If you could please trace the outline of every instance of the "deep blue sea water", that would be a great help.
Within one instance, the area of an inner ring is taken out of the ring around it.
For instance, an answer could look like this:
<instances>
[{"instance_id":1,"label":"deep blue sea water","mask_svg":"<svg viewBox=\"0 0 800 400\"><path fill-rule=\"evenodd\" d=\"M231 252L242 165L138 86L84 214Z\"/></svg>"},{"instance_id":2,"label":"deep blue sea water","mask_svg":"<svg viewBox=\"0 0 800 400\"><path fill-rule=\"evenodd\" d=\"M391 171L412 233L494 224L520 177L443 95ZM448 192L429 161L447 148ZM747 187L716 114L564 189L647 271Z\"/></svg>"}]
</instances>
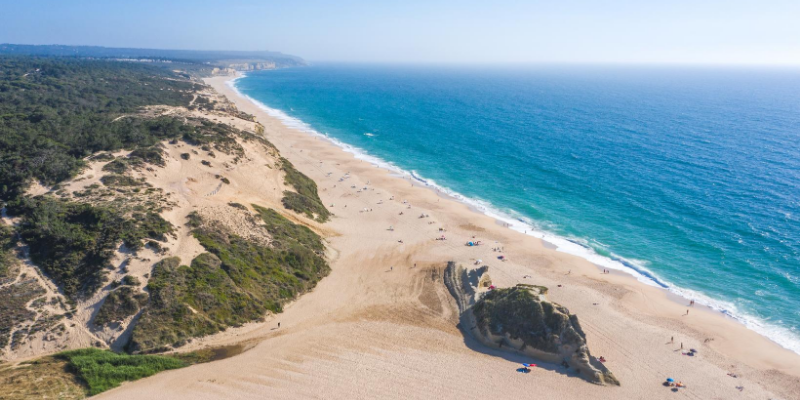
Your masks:
<instances>
[{"instance_id":1,"label":"deep blue sea water","mask_svg":"<svg viewBox=\"0 0 800 400\"><path fill-rule=\"evenodd\" d=\"M319 64L310 67L256 72L234 82L237 89L292 125L327 136L437 186L451 190L494 215L557 244L560 250L578 254L607 267L625 269L644 280L718 309L800 354L800 70L769 69L621 67L464 67Z\"/></svg>"}]
</instances>

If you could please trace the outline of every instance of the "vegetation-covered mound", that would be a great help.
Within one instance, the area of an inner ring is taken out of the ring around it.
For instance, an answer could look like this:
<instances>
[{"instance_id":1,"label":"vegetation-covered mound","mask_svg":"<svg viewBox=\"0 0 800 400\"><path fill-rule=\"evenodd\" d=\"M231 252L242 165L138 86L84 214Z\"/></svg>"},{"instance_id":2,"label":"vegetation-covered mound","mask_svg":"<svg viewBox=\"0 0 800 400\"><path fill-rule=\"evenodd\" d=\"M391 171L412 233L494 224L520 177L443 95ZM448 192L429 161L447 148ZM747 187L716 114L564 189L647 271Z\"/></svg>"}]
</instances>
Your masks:
<instances>
[{"instance_id":1,"label":"vegetation-covered mound","mask_svg":"<svg viewBox=\"0 0 800 400\"><path fill-rule=\"evenodd\" d=\"M296 192L288 191L284 191L284 196L282 200L283 205L288 209L305 215L320 222L325 222L330 218L330 213L325 207L319 197L316 183L296 169L286 158L280 158L281 168L285 173L285 183L293 187Z\"/></svg>"},{"instance_id":2,"label":"vegetation-covered mound","mask_svg":"<svg viewBox=\"0 0 800 400\"><path fill-rule=\"evenodd\" d=\"M497 288L486 291L480 283L486 281L488 267L484 266L477 269L467 270L451 262L446 269L444 279L450 292L456 300L461 314L462 326L475 326L474 336L483 343L519 352L546 361L558 363L566 363L577 370L592 383L620 385L613 374L601 363L592 357L586 344L586 337L580 326L577 316L570 314L566 308L558 304L546 301L543 297L547 291L547 287L530 285L520 285L510 288Z\"/></svg>"},{"instance_id":3,"label":"vegetation-covered mound","mask_svg":"<svg viewBox=\"0 0 800 400\"><path fill-rule=\"evenodd\" d=\"M144 238L163 240L165 234L172 232L173 227L156 213L139 214L137 218L126 218L115 209L93 206L88 204L57 200L47 196L41 196L33 198L25 197L9 205L9 211L24 218L18 228L21 237L29 246L30 258L52 279L61 286L66 296L74 300L84 296L91 295L105 283L105 270L120 242L131 248L142 248Z\"/></svg>"},{"instance_id":4,"label":"vegetation-covered mound","mask_svg":"<svg viewBox=\"0 0 800 400\"><path fill-rule=\"evenodd\" d=\"M9 200L21 195L31 178L51 185L72 177L84 166L83 158L98 152L154 145L159 141L171 137L179 137L176 130L182 123L171 118L144 120L137 118L116 119L117 114L135 112L140 107L153 104L162 104L174 106L188 105L199 86L186 80L166 79L175 75L169 71L137 64L63 59L43 59L16 57L0 58L0 199Z\"/></svg>"},{"instance_id":5,"label":"vegetation-covered mound","mask_svg":"<svg viewBox=\"0 0 800 400\"><path fill-rule=\"evenodd\" d=\"M0 58L0 206L21 222L13 227L0 226L0 283L18 279L19 283L3 286L0 296L14 301L0 301L0 345L20 341L60 320L70 311L59 296L48 299L36 280L23 275L14 253L17 238L26 245L32 262L61 289L73 306L97 293L106 282L106 274L121 244L134 253L146 244L158 251L174 227L159 215L162 210L175 204L161 191L130 172L165 166L168 161L160 142L182 140L213 156L220 153L233 155L233 163L246 156L240 141L258 141L276 158L277 150L259 134L245 132L203 119L162 116L158 105L189 107L201 86L168 70L140 64L70 59L43 59L20 57ZM194 218L193 233L207 251L184 265L175 257L158 261L148 279L149 300L131 275L114 284L91 321L101 327L139 314L128 349L147 352L183 344L186 340L262 318L267 312L280 312L285 302L310 289L329 271L321 238L308 228L296 225L273 210L255 207L266 234L244 239L210 221ZM89 395L100 392L123 382L184 365L174 359L134 357L91 349L63 353L14 372L0 368L0 382L7 397L6 382L21 383L15 376L37 381L36 368L46 365L50 372L66 367L64 377L53 384L69 386L67 374L77 374ZM283 160L287 183L296 189L285 202L295 210L323 222L329 215L318 197L316 184ZM91 162L108 162L99 183L78 186L61 184L79 174ZM36 385L28 385L29 397L71 397L71 390L38 391ZM33 197L25 193L33 181L53 189L49 194ZM197 96L194 107L214 108L204 96ZM46 341L57 339L57 329L48 328ZM117 158L111 153L127 149L128 155ZM231 183L225 177L217 176L224 183Z\"/></svg>"},{"instance_id":6,"label":"vegetation-covered mound","mask_svg":"<svg viewBox=\"0 0 800 400\"><path fill-rule=\"evenodd\" d=\"M14 260L12 252L14 247L16 244L16 238L12 228L0 222L0 283L2 283L8 279L12 279L12 264Z\"/></svg>"},{"instance_id":7,"label":"vegetation-covered mound","mask_svg":"<svg viewBox=\"0 0 800 400\"><path fill-rule=\"evenodd\" d=\"M147 293L139 292L134 288L130 286L121 286L107 295L94 318L94 323L99 326L122 321L128 317L136 314L147 302Z\"/></svg>"},{"instance_id":8,"label":"vegetation-covered mound","mask_svg":"<svg viewBox=\"0 0 800 400\"><path fill-rule=\"evenodd\" d=\"M495 289L486 293L472 308L478 328L486 335L507 335L513 339L520 339L526 345L545 352L558 353L560 344L574 344L579 347L585 343L585 336L579 324L576 316L569 313L567 309L557 304L539 300L538 295L528 288L520 287L514 287L503 289Z\"/></svg>"},{"instance_id":9,"label":"vegetation-covered mound","mask_svg":"<svg viewBox=\"0 0 800 400\"><path fill-rule=\"evenodd\" d=\"M194 259L189 266L181 265L178 258L168 258L156 264L148 285L150 300L134 328L129 350L135 352L148 352L184 344L189 338L212 334L231 326L236 326L262 318L268 312L281 312L283 303L312 288L330 271L323 255L324 247L320 237L307 228L290 222L275 211L254 206L260 214L273 241L269 246L251 241L231 233L214 222L205 223L197 214L191 216L190 223L194 228L193 233L207 251Z\"/></svg>"}]
</instances>

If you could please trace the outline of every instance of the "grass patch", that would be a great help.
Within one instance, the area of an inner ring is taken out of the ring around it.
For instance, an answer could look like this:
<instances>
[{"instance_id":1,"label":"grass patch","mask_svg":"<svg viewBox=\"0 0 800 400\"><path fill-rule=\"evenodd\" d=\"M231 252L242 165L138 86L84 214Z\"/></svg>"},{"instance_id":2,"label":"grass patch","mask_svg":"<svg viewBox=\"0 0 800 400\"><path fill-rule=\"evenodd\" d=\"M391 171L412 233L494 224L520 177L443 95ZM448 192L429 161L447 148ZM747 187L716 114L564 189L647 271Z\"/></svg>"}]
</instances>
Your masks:
<instances>
[{"instance_id":1,"label":"grass patch","mask_svg":"<svg viewBox=\"0 0 800 400\"><path fill-rule=\"evenodd\" d=\"M119 354L104 350L90 348L59 353L55 357L69 361L69 366L79 378L83 380L87 386L89 395L95 395L118 386L124 381L133 381L156 374L161 371L185 367L190 364L173 357L150 355L135 355Z\"/></svg>"},{"instance_id":2,"label":"grass patch","mask_svg":"<svg viewBox=\"0 0 800 400\"><path fill-rule=\"evenodd\" d=\"M320 222L325 222L330 218L330 213L324 206L318 194L317 186L315 182L299 171L285 158L280 158L281 169L285 172L285 183L293 187L297 192L285 191L282 201L283 205L288 209L305 215Z\"/></svg>"},{"instance_id":3,"label":"grass patch","mask_svg":"<svg viewBox=\"0 0 800 400\"><path fill-rule=\"evenodd\" d=\"M123 158L117 158L107 164L103 166L102 171L109 172L115 174L123 174L131 168L131 164L130 160Z\"/></svg>"},{"instance_id":4,"label":"grass patch","mask_svg":"<svg viewBox=\"0 0 800 400\"><path fill-rule=\"evenodd\" d=\"M195 364L215 361L239 354L245 349L243 345L232 345L164 356L132 355L119 354L93 348L70 351L25 362L18 366L0 364L0 399L5 400L49 399L70 400L79 400L120 385L123 381L133 381L169 369L179 368ZM90 378L94 385L90 387Z\"/></svg>"},{"instance_id":5,"label":"grass patch","mask_svg":"<svg viewBox=\"0 0 800 400\"><path fill-rule=\"evenodd\" d=\"M27 362L17 368L9 365L0 365L0 399L7 400L49 399L70 400L84 399L88 392L84 383L74 373L70 372L68 360L52 357L44 357L33 361Z\"/></svg>"}]
</instances>

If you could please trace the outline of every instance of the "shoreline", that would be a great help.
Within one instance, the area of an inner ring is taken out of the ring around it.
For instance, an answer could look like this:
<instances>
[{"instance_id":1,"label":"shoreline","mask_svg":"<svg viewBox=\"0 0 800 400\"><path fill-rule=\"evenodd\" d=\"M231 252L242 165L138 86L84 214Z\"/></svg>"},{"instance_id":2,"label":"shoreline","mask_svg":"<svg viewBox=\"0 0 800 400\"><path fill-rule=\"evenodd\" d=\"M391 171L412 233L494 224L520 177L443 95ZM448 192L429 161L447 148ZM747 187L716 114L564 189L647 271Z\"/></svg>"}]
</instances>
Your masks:
<instances>
[{"instance_id":1,"label":"shoreline","mask_svg":"<svg viewBox=\"0 0 800 400\"><path fill-rule=\"evenodd\" d=\"M422 184L419 178L415 179L414 175L386 161L365 153L361 150L315 131L311 132L300 130L292 126L286 127L307 134L323 138L330 144L353 156L353 158L371 163L377 168L393 173L399 174L398 178ZM701 308L696 305L693 309L702 311L710 316L734 323L737 329L756 334L758 338L765 342L770 346L777 347L778 353L785 352L788 357L795 358L794 368L800 367L800 356L769 338L749 328L735 318L708 305L700 304ZM623 269L614 268L621 278L627 281L626 284L636 286L641 284L643 290L655 291L676 308L684 308L689 299L658 285L643 282L635 275ZM472 212L492 218L502 223L507 221L484 210L478 209L476 205L464 200L464 196L459 194L454 195L442 190L437 186L431 187L427 185L422 186L418 185L414 186L445 197L464 205ZM240 73L234 77L225 79L224 85L236 95L232 100L238 107L244 101L265 111L263 107L268 107L240 92L234 85L236 80L247 76ZM545 248L554 246L558 248L558 244L549 241L545 238L522 232L512 227L506 228L514 233L530 236L540 240ZM603 267L578 255L564 252L572 257L578 257L592 264L596 269L602 269ZM307 126L304 122L293 117L286 116L297 121ZM800 369L795 369L796 376L800 376ZM279 120L281 124L286 125L283 120ZM218 92L220 89L212 85ZM682 304L680 300L684 300Z\"/></svg>"},{"instance_id":2,"label":"shoreline","mask_svg":"<svg viewBox=\"0 0 800 400\"><path fill-rule=\"evenodd\" d=\"M377 167L396 174L398 178L417 183L443 197L466 205L474 212L496 219L497 224L518 233L540 239L545 247L581 258L595 265L599 270L607 269L633 278L642 284L665 290L667 298L679 306L694 300L694 307L717 313L756 333L795 355L800 356L800 345L796 342L784 342L778 338L772 337L771 332L787 330L783 327L771 325L763 329L764 322L755 317L737 312L734 305L726 301L714 299L703 293L678 286L659 276L645 267L637 265L632 261L611 253L611 257L606 257L595 252L592 248L577 241L537 228L534 223L525 221L499 209L486 201L465 196L457 192L418 175L415 170L409 171L395 165L391 162L370 154L365 150L348 144L317 131L300 119L268 106L238 90L235 86L235 81L247 77L246 73L238 72L233 76L226 77L225 84L233 93L264 111L271 117L281 121L287 128L294 129L325 140L356 158L370 163Z\"/></svg>"},{"instance_id":3,"label":"shoreline","mask_svg":"<svg viewBox=\"0 0 800 400\"><path fill-rule=\"evenodd\" d=\"M727 317L697 306L685 317L686 307L670 298L669 293L620 273L602 274L593 262L553 249L541 239L507 229L495 219L436 192L358 158L329 141L289 127L226 85L231 76L205 79L207 84L265 126L265 135L295 167L317 183L320 197L334 215L325 225L296 216L326 238L331 272L317 287L262 323L255 323L194 341L192 347L258 341L251 350L227 359L159 374L101 394L97 398L256 398L268 392L271 398L457 398L529 396L533 386L541 397L610 399L629 398L671 399L676 394L661 386L667 376L685 381L693 398L793 398L800 390L800 357ZM529 358L477 344L459 329L456 304L438 277L448 260L467 266L482 258L495 285L503 288L525 283L549 287L548 300L559 303L578 316L592 354L607 358L607 366L622 383L621 387L595 386L546 362L526 375L514 371ZM463 243L477 236L485 245L469 248ZM681 348L700 350L697 357L682 356ZM249 184L261 185L256 168L252 170ZM446 230L447 241L438 241L440 227ZM243 196L233 186L225 196ZM502 253L491 251L494 246L504 247Z\"/></svg>"}]
</instances>

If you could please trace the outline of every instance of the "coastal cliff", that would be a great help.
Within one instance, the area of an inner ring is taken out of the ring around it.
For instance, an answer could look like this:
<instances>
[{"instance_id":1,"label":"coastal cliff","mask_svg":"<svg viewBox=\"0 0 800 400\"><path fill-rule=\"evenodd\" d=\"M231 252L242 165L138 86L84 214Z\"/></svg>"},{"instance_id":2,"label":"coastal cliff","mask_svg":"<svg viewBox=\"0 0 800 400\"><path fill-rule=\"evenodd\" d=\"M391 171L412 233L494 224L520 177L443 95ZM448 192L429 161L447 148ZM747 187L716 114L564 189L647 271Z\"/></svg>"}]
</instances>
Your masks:
<instances>
[{"instance_id":1,"label":"coastal cliff","mask_svg":"<svg viewBox=\"0 0 800 400\"><path fill-rule=\"evenodd\" d=\"M237 72L243 72L261 70L269 70L278 68L275 62L234 62L223 66L213 68L211 72L212 75L231 75Z\"/></svg>"},{"instance_id":2,"label":"coastal cliff","mask_svg":"<svg viewBox=\"0 0 800 400\"><path fill-rule=\"evenodd\" d=\"M450 261L445 271L444 281L459 308L462 329L485 345L516 352L551 363L565 363L579 372L590 382L602 385L619 385L620 383L608 369L591 355L577 317L564 307L546 300L547 287L528 285L520 285L510 288L488 290L491 284L487 265L473 270L466 270Z\"/></svg>"}]
</instances>

